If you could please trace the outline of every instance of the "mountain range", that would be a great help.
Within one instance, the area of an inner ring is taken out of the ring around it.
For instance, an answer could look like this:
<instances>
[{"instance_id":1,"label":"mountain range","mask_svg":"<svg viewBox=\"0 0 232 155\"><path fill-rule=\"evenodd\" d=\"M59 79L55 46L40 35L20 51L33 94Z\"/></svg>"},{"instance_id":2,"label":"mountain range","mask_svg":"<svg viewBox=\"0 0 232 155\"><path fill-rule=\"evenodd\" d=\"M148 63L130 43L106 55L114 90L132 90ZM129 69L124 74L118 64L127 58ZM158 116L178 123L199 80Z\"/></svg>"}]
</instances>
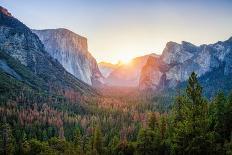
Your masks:
<instances>
[{"instance_id":1,"label":"mountain range","mask_svg":"<svg viewBox=\"0 0 232 155\"><path fill-rule=\"evenodd\" d=\"M122 65L121 63L115 64L114 64L107 62L101 62L97 64L99 65L98 66L100 70L100 71L105 78L107 78L110 74L110 73Z\"/></svg>"},{"instance_id":2,"label":"mountain range","mask_svg":"<svg viewBox=\"0 0 232 155\"><path fill-rule=\"evenodd\" d=\"M1 85L1 89L9 88L8 84L12 83L18 83L10 90L14 91L14 89L22 89L18 86L25 86L36 89L41 90L48 92L52 92L58 94L64 94L71 91L75 92L78 94L96 94L96 90L84 82L76 78L71 74L67 72L63 66L46 51L43 44L37 35L31 31L28 27L21 22L10 14L4 7L0 7L0 51L1 55L0 59L1 65L0 64L1 79L5 79Z\"/></svg>"},{"instance_id":3,"label":"mountain range","mask_svg":"<svg viewBox=\"0 0 232 155\"><path fill-rule=\"evenodd\" d=\"M73 91L82 94L96 94L94 87L101 85L105 85L125 87L137 87L141 91L160 91L179 88L184 85L189 76L193 71L197 73L205 88L209 88L216 91L221 89L228 90L232 88L231 80L227 80L232 77L232 37L225 41L220 41L216 43L207 45L205 44L197 46L185 41L180 44L173 42L168 42L161 55L151 54L135 58L128 64L112 64L104 62L97 64L95 59L88 50L87 39L69 30L61 28L56 29L36 30L32 30L14 17L4 8L0 6L0 69L2 78L10 77L8 78L30 87L37 88L48 92L50 91L64 95L66 91ZM209 82L215 82L215 85L209 85Z\"/></svg>"},{"instance_id":4,"label":"mountain range","mask_svg":"<svg viewBox=\"0 0 232 155\"><path fill-rule=\"evenodd\" d=\"M154 58L150 57L145 65L142 70L140 79L139 88L143 90L147 89L154 90L158 90L177 87L178 85L187 80L189 76L193 71L197 73L198 77L205 77L202 81L203 83L209 81L222 78L223 77L232 77L232 37L225 41L220 41L214 44L196 46L190 43L184 41L180 44L173 42L168 42L160 57ZM209 76L206 77L205 76L207 74L213 74L217 69L221 72L212 78L211 80ZM225 85L226 81L221 81L221 86Z\"/></svg>"}]
</instances>

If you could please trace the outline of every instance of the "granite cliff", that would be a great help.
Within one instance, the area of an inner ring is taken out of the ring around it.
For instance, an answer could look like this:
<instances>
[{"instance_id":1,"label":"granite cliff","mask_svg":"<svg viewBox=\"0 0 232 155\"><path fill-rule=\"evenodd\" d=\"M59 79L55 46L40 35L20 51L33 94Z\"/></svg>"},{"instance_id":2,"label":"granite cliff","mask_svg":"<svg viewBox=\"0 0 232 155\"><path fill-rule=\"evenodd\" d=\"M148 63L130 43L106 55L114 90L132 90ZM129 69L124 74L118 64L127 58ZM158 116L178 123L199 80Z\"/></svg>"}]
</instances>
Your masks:
<instances>
[{"instance_id":1,"label":"granite cliff","mask_svg":"<svg viewBox=\"0 0 232 155\"><path fill-rule=\"evenodd\" d=\"M220 41L214 44L196 46L190 43L184 41L180 44L173 42L168 42L162 54L159 58L155 59L153 58L148 60L146 64L142 69L141 74L139 86L141 90L148 89L157 90L167 88L175 88L179 84L187 80L190 74L194 71L200 77L204 76L207 73L209 73L218 69L222 70L221 75L217 76L230 76L232 72L232 37L224 42Z\"/></svg>"},{"instance_id":2,"label":"granite cliff","mask_svg":"<svg viewBox=\"0 0 232 155\"><path fill-rule=\"evenodd\" d=\"M60 63L50 56L48 52L45 49L43 44L40 40L38 36L32 32L29 28L17 19L10 14L5 8L1 7L0 10L0 51L3 52L4 57L2 57L1 62L1 71L11 75L18 80L22 79L26 83L30 85L38 86L36 82L29 82L36 78L40 80L42 84L43 82L43 87L40 85L44 91L55 92L61 94L65 93L65 91L72 91L77 92L83 94L91 94L95 92L90 86L84 83L73 76L64 69ZM25 67L20 67L25 69L17 71L17 66L19 67L21 65ZM11 63L8 63L8 57L12 57L9 59ZM16 66L11 64L19 64ZM22 71L26 69L28 71ZM28 77L23 79L22 77ZM25 81L24 79L30 79Z\"/></svg>"},{"instance_id":3,"label":"granite cliff","mask_svg":"<svg viewBox=\"0 0 232 155\"><path fill-rule=\"evenodd\" d=\"M97 63L95 59L88 51L87 39L71 31L66 29L61 28L59 29L36 30L33 30L34 33L37 34L40 39L44 45L47 52L63 66L66 70L77 78L81 80L90 85L97 85L102 83L103 81L103 77L100 71L99 71Z\"/></svg>"}]
</instances>

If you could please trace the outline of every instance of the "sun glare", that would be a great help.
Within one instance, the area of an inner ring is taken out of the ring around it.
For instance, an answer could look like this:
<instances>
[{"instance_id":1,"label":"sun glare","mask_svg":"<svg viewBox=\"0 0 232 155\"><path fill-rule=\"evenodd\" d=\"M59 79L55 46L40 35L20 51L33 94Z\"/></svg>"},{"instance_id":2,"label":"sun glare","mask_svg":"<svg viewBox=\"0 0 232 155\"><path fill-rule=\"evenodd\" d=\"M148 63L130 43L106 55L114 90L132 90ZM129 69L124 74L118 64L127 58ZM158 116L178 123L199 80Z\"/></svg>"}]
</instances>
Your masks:
<instances>
[{"instance_id":1,"label":"sun glare","mask_svg":"<svg viewBox=\"0 0 232 155\"><path fill-rule=\"evenodd\" d=\"M121 58L119 61L119 63L124 64L129 64L131 62L131 58L123 57L125 58Z\"/></svg>"},{"instance_id":2,"label":"sun glare","mask_svg":"<svg viewBox=\"0 0 232 155\"><path fill-rule=\"evenodd\" d=\"M121 61L125 64L129 64L131 61L131 59L125 59Z\"/></svg>"}]
</instances>

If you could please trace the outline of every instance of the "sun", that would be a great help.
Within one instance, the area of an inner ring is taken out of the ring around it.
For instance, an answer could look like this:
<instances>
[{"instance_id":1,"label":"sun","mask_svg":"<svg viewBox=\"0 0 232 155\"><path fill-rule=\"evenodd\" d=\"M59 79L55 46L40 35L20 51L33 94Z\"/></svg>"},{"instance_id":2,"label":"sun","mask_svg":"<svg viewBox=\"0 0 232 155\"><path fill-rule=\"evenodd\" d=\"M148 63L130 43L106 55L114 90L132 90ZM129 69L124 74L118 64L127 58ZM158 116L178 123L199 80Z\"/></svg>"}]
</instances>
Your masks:
<instances>
[{"instance_id":1,"label":"sun","mask_svg":"<svg viewBox=\"0 0 232 155\"><path fill-rule=\"evenodd\" d=\"M120 65L118 64L123 65L131 64L133 57L127 53L123 53L125 54L121 54L114 57L114 60L112 56L113 61L111 61L112 63Z\"/></svg>"},{"instance_id":2,"label":"sun","mask_svg":"<svg viewBox=\"0 0 232 155\"><path fill-rule=\"evenodd\" d=\"M131 58L124 57L126 58L121 58L119 61L120 63L125 64L130 64L131 60Z\"/></svg>"}]
</instances>

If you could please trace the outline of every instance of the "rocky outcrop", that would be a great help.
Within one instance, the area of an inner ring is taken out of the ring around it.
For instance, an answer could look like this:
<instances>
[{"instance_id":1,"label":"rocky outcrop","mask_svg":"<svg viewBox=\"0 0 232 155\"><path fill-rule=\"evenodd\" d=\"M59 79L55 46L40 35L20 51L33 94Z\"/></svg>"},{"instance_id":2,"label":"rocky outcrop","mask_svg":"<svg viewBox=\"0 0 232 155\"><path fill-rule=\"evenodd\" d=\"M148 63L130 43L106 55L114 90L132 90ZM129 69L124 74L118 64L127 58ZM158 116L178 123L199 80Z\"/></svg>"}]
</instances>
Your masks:
<instances>
[{"instance_id":1,"label":"rocky outcrop","mask_svg":"<svg viewBox=\"0 0 232 155\"><path fill-rule=\"evenodd\" d=\"M10 17L13 17L10 12L7 12L9 11L5 8L1 6L0 5L0 10L1 14L3 14Z\"/></svg>"},{"instance_id":2,"label":"rocky outcrop","mask_svg":"<svg viewBox=\"0 0 232 155\"><path fill-rule=\"evenodd\" d=\"M0 60L0 70L2 70L6 73L10 75L18 80L22 80L21 76L13 69L9 66L5 60L1 59Z\"/></svg>"},{"instance_id":3,"label":"rocky outcrop","mask_svg":"<svg viewBox=\"0 0 232 155\"><path fill-rule=\"evenodd\" d=\"M5 9L0 8L0 50L4 52L8 55L19 61L25 66L36 76L44 80L46 84L47 91L51 90L62 93L64 91L68 89L83 93L91 93L95 91L88 85L82 82L70 74L61 66L59 62L52 58L46 51L42 43L36 34L32 33L32 31L25 25L15 18ZM7 65L2 62L3 69L6 69L16 76L10 69Z\"/></svg>"},{"instance_id":4,"label":"rocky outcrop","mask_svg":"<svg viewBox=\"0 0 232 155\"><path fill-rule=\"evenodd\" d=\"M179 84L179 83L187 80L189 76L193 71L197 73L199 77L218 68L222 68L224 75L232 74L232 37L228 40L223 42L218 42L214 44L197 46L187 42L183 42L180 44L173 42L168 42L162 54L158 60L157 59L149 60L154 62L153 63L148 61L144 68L143 68L139 86L141 90L147 89L151 89L155 90L163 88L173 88ZM161 63L163 67L164 63L166 69L157 68L157 64ZM160 81L162 81L162 85L160 85Z\"/></svg>"},{"instance_id":5,"label":"rocky outcrop","mask_svg":"<svg viewBox=\"0 0 232 155\"><path fill-rule=\"evenodd\" d=\"M153 57L159 57L158 55L154 54L149 54L151 55L147 55L135 58L128 64L123 64L121 65L112 72L110 74L106 79L106 84L116 86L122 86L133 87L137 87L139 83L139 80L142 67L146 64L147 60L150 56Z\"/></svg>"},{"instance_id":6,"label":"rocky outcrop","mask_svg":"<svg viewBox=\"0 0 232 155\"><path fill-rule=\"evenodd\" d=\"M88 52L87 39L70 31L70 30L59 28L61 29L34 30L32 31L36 34L37 34L44 45L47 52L55 59L70 73L79 79L85 82L90 85L95 85L99 84L103 82L103 76L102 76L100 71L99 71L97 63L94 57Z\"/></svg>"},{"instance_id":7,"label":"rocky outcrop","mask_svg":"<svg viewBox=\"0 0 232 155\"><path fill-rule=\"evenodd\" d=\"M166 78L164 72L169 68L167 68L168 66L158 57L154 57L150 56L147 61L147 62L142 69L139 83L140 85L140 89L154 90L161 89L164 87L164 83Z\"/></svg>"}]
</instances>

